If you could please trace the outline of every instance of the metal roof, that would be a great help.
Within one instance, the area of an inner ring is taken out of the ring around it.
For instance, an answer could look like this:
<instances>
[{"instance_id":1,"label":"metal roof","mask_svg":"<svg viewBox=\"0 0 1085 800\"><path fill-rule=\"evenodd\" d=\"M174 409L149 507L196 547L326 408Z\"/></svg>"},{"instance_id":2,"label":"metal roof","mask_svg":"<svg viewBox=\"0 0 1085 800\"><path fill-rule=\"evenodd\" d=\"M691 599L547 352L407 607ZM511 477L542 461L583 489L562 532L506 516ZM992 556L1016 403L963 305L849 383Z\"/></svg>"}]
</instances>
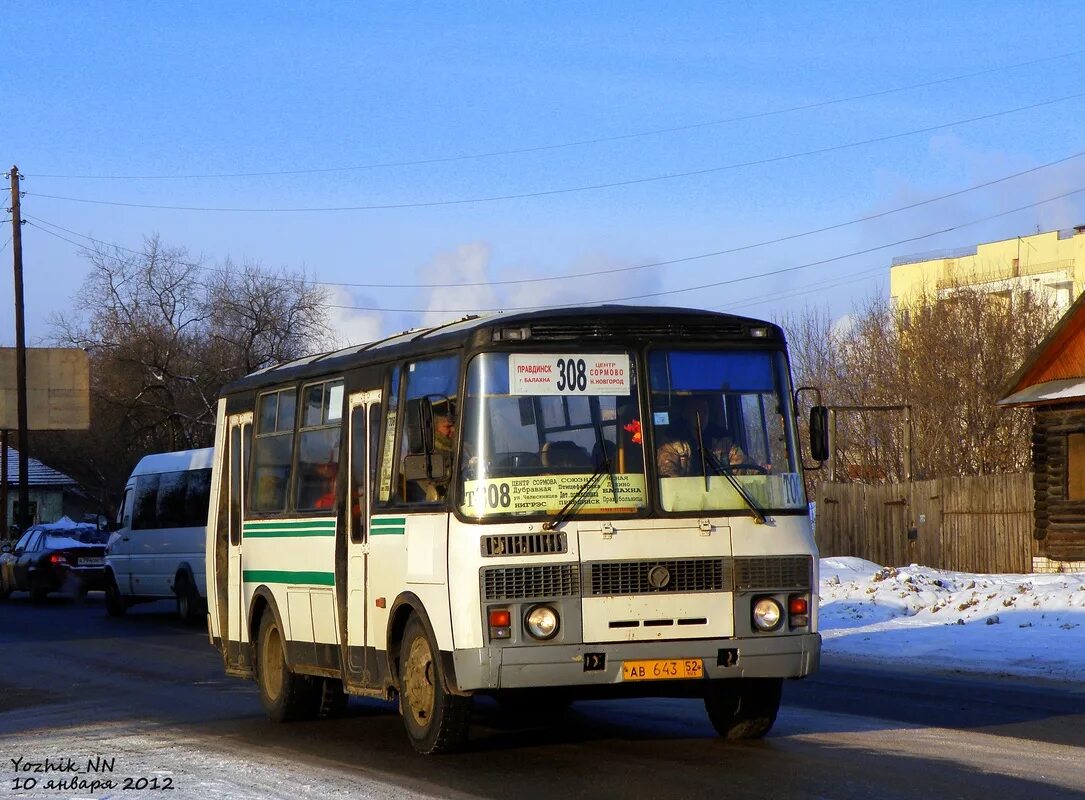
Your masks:
<instances>
[{"instance_id":1,"label":"metal roof","mask_svg":"<svg viewBox=\"0 0 1085 800\"><path fill-rule=\"evenodd\" d=\"M70 477L46 465L31 456L28 460L28 479L27 483L28 487L41 486L74 486L78 483ZM7 479L9 487L19 485L19 453L15 448L8 446L7 451Z\"/></svg>"}]
</instances>

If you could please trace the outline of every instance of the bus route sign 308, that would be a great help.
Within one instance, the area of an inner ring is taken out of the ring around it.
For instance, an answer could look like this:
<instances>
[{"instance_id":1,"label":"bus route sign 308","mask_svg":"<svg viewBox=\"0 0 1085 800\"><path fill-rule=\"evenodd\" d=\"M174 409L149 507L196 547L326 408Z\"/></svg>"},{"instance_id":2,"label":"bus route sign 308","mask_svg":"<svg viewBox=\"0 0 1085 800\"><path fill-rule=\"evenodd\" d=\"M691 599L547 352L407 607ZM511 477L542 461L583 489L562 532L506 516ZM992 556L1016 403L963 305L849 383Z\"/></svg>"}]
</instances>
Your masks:
<instances>
[{"instance_id":1,"label":"bus route sign 308","mask_svg":"<svg viewBox=\"0 0 1085 800\"><path fill-rule=\"evenodd\" d=\"M511 354L509 358L509 381L511 394L526 395L629 395L631 390L630 363L628 354L601 355L576 353L564 354Z\"/></svg>"}]
</instances>

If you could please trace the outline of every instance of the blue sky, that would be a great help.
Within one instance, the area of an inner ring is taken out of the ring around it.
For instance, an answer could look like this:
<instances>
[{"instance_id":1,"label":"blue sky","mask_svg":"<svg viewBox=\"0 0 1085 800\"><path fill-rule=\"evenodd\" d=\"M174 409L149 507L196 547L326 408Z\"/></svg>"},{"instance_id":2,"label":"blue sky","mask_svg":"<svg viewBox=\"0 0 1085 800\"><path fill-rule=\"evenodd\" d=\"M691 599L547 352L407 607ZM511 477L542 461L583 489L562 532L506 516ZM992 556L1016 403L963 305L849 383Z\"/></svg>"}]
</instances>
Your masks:
<instances>
[{"instance_id":1,"label":"blue sky","mask_svg":"<svg viewBox=\"0 0 1085 800\"><path fill-rule=\"evenodd\" d=\"M1043 164L1085 149L1081 123L1085 97L916 135L772 163L603 189L501 201L362 211L189 211L116 205L267 209L415 204L538 192L717 168L938 126L1084 92L1085 52L1016 68L1000 68L1081 50L1077 3L572 4L176 3L9 3L5 17L18 23L6 38L0 152L25 175L23 215L131 248L152 232L214 265L226 259L305 269L316 280L370 284L518 280L624 267L722 250L852 220ZM1014 181L866 223L725 256L606 276L456 290L365 288L336 289L334 321L344 344L456 314L448 310L596 301L731 280L918 237L1085 186L1084 157ZM886 291L891 257L1085 223L1085 194L990 221L784 275L643 300L773 317L813 304L844 315L855 300ZM24 226L28 331L32 343L50 335L49 316L64 313L87 272L87 258L39 224ZM983 75L800 111L585 145L407 166L371 166L545 146L724 120L990 70ZM0 345L14 342L9 288L0 309ZM306 170L305 174L199 178L185 176Z\"/></svg>"}]
</instances>

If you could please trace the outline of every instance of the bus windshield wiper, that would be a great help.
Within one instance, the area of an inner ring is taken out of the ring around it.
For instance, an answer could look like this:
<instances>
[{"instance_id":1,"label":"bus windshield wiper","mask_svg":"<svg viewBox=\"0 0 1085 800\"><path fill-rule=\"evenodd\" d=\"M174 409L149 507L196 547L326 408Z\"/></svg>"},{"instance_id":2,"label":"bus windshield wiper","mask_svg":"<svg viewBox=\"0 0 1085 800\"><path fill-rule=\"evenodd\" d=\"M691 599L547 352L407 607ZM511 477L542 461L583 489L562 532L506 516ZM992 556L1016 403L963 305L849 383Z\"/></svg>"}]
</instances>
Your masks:
<instances>
[{"instance_id":1,"label":"bus windshield wiper","mask_svg":"<svg viewBox=\"0 0 1085 800\"><path fill-rule=\"evenodd\" d=\"M609 460L605 460L596 466L594 472L584 482L565 505L555 515L552 519L544 522L542 526L542 530L552 530L565 521L575 508L582 504L587 498L589 493L595 486L603 474L608 468Z\"/></svg>"},{"instance_id":2,"label":"bus windshield wiper","mask_svg":"<svg viewBox=\"0 0 1085 800\"><path fill-rule=\"evenodd\" d=\"M617 481L615 471L601 431L601 427L598 423L594 426L595 430L597 447L602 460L597 466L597 470L605 468L610 476L614 502L618 504L618 492Z\"/></svg>"},{"instance_id":3,"label":"bus windshield wiper","mask_svg":"<svg viewBox=\"0 0 1085 800\"><path fill-rule=\"evenodd\" d=\"M749 508L758 524L766 524L766 518L763 512L745 488L738 480L731 469L722 465L712 452L704 448L703 435L700 425L700 415L697 414L697 441L701 459L702 471L705 483L705 492L709 492L709 478L707 469L710 465L715 473L727 479Z\"/></svg>"}]
</instances>

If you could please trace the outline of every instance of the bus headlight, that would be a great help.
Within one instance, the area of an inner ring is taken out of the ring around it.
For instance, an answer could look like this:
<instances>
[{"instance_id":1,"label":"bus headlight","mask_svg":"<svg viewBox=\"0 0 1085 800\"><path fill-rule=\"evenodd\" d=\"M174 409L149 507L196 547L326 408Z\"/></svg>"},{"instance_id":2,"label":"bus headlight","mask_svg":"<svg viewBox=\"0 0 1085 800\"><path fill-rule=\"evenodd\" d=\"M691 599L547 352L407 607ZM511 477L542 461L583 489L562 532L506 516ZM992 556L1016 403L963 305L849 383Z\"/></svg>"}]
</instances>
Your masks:
<instances>
[{"instance_id":1,"label":"bus headlight","mask_svg":"<svg viewBox=\"0 0 1085 800\"><path fill-rule=\"evenodd\" d=\"M754 624L759 631L772 631L779 627L783 618L783 613L780 605L775 599L768 597L762 597L754 602L752 609L752 616Z\"/></svg>"},{"instance_id":2,"label":"bus headlight","mask_svg":"<svg viewBox=\"0 0 1085 800\"><path fill-rule=\"evenodd\" d=\"M553 638L559 630L559 618L557 612L549 606L536 606L529 610L525 618L525 627L530 635L537 640L547 640Z\"/></svg>"}]
</instances>

